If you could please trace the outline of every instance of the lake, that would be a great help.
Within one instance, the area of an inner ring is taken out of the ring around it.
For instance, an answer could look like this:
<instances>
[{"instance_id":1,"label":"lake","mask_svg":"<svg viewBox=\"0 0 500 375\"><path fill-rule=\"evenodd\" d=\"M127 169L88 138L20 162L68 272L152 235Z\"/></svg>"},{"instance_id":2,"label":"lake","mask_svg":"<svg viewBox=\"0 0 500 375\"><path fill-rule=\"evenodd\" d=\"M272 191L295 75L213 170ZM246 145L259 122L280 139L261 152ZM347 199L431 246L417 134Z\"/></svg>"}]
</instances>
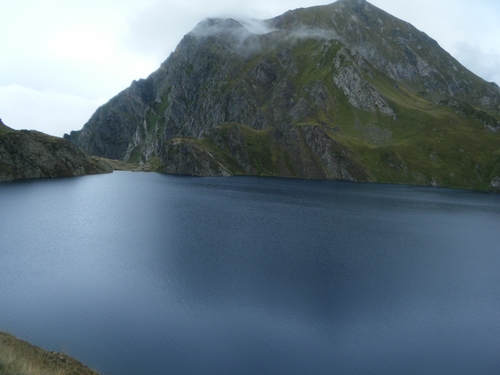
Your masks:
<instances>
[{"instance_id":1,"label":"lake","mask_svg":"<svg viewBox=\"0 0 500 375\"><path fill-rule=\"evenodd\" d=\"M147 173L117 172L105 175L0 184L0 329L49 350L64 351L105 375L216 374L500 374L500 196L466 191L404 186L248 177L198 178Z\"/></svg>"}]
</instances>

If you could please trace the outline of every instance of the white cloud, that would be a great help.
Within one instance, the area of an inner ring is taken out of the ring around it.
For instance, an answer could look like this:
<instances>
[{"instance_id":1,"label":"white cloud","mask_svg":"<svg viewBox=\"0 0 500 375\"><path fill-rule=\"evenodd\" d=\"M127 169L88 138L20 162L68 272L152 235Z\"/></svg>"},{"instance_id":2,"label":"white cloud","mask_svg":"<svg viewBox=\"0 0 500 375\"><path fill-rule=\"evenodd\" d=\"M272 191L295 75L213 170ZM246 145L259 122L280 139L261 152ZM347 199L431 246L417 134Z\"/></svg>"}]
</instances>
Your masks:
<instances>
[{"instance_id":1,"label":"white cloud","mask_svg":"<svg viewBox=\"0 0 500 375\"><path fill-rule=\"evenodd\" d=\"M108 99L92 100L87 100L77 96L52 92L43 92L24 87L17 85L12 85L4 87L0 87L0 117L5 124L14 129L33 129L42 131L49 134L61 137L64 133L68 133L72 130L80 129L93 113L97 107L105 103Z\"/></svg>"},{"instance_id":2,"label":"white cloud","mask_svg":"<svg viewBox=\"0 0 500 375\"><path fill-rule=\"evenodd\" d=\"M69 28L63 33L57 33L48 40L46 51L54 57L69 60L80 61L78 62L108 66L113 60L113 55L115 52L114 36L106 30L102 30L90 29L84 25L74 25Z\"/></svg>"},{"instance_id":3,"label":"white cloud","mask_svg":"<svg viewBox=\"0 0 500 375\"><path fill-rule=\"evenodd\" d=\"M472 2L465 0L421 0L415 2L388 0L371 0L370 2L391 14L408 22L434 39L448 52L470 70L488 81L499 83L498 73L493 70L500 64L500 21L500 2L496 0L479 0ZM466 48L467 44L471 48ZM478 56L474 54L480 52Z\"/></svg>"},{"instance_id":4,"label":"white cloud","mask_svg":"<svg viewBox=\"0 0 500 375\"><path fill-rule=\"evenodd\" d=\"M453 47L451 53L456 58L469 69L477 75L484 78L488 81L500 84L500 53L493 51L485 51L478 45L473 45L466 42L457 42Z\"/></svg>"},{"instance_id":5,"label":"white cloud","mask_svg":"<svg viewBox=\"0 0 500 375\"><path fill-rule=\"evenodd\" d=\"M152 55L161 62L168 57L169 53L173 51L184 35L191 31L198 23L206 18L234 18L239 20L258 19L264 19L277 16L291 9L330 3L334 0L291 0L285 1L269 0L259 0L235 2L231 0L201 1L192 1L188 2L172 0L150 2L150 6L129 16L130 27L128 41L129 45L138 52Z\"/></svg>"}]
</instances>

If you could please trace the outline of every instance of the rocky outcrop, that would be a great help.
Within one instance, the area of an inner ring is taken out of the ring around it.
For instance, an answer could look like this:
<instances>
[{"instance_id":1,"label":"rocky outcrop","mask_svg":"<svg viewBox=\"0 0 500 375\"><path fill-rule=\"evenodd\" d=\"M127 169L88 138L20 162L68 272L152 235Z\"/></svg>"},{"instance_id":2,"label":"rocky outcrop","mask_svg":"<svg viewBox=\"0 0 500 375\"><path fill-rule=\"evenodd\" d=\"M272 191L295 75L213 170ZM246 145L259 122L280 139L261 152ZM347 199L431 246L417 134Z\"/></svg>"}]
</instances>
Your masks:
<instances>
[{"instance_id":1,"label":"rocky outcrop","mask_svg":"<svg viewBox=\"0 0 500 375\"><path fill-rule=\"evenodd\" d=\"M352 150L334 139L322 128L315 126L308 125L301 127L302 135L306 145L311 151L315 158L319 160L327 178L329 179L349 181L370 181L371 179L368 172L356 155Z\"/></svg>"},{"instance_id":2,"label":"rocky outcrop","mask_svg":"<svg viewBox=\"0 0 500 375\"><path fill-rule=\"evenodd\" d=\"M353 65L346 67L340 68L333 78L336 85L342 89L345 94L349 99L349 103L356 108L358 108L373 112L377 109L383 113L395 117L395 113L375 87L362 78L362 76Z\"/></svg>"},{"instance_id":3,"label":"rocky outcrop","mask_svg":"<svg viewBox=\"0 0 500 375\"><path fill-rule=\"evenodd\" d=\"M112 168L104 161L97 157L90 156L69 141L54 137L35 131L29 131L25 130L15 131L6 127L0 123L0 181L10 181L20 179L77 176L111 172Z\"/></svg>"},{"instance_id":4,"label":"rocky outcrop","mask_svg":"<svg viewBox=\"0 0 500 375\"><path fill-rule=\"evenodd\" d=\"M493 178L490 184L490 189L493 191L500 192L500 176L497 176Z\"/></svg>"}]
</instances>

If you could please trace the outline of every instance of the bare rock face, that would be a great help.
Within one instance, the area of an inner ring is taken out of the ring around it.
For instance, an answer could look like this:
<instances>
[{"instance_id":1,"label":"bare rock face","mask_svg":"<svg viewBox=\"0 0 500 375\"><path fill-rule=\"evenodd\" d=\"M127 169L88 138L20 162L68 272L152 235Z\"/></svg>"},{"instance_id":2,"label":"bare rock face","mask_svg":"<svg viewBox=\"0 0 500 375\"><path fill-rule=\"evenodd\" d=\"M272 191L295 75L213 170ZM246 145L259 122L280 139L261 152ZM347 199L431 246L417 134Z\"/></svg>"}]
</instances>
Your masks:
<instances>
[{"instance_id":1,"label":"bare rock face","mask_svg":"<svg viewBox=\"0 0 500 375\"><path fill-rule=\"evenodd\" d=\"M368 172L356 158L355 154L352 150L336 141L322 128L315 126L308 125L302 127L302 135L307 146L311 150L313 154L320 162L328 179L351 181L371 181Z\"/></svg>"},{"instance_id":2,"label":"bare rock face","mask_svg":"<svg viewBox=\"0 0 500 375\"><path fill-rule=\"evenodd\" d=\"M343 47L337 54L334 60L334 65L336 69L333 79L336 85L343 90L344 94L348 97L350 104L356 108L362 109L366 111L374 112L378 109L381 113L395 117L395 113L377 89L362 76L365 70L370 77L374 74L355 51L351 54ZM357 59L358 63L354 63Z\"/></svg>"},{"instance_id":3,"label":"bare rock face","mask_svg":"<svg viewBox=\"0 0 500 375\"><path fill-rule=\"evenodd\" d=\"M349 99L349 103L355 107L358 108L373 112L378 109L383 113L395 117L395 113L375 87L362 78L361 74L352 66L339 69L338 73L334 77L334 81L337 86L341 88Z\"/></svg>"},{"instance_id":4,"label":"bare rock face","mask_svg":"<svg viewBox=\"0 0 500 375\"><path fill-rule=\"evenodd\" d=\"M7 128L0 121L0 181L9 181L21 179L78 176L93 174L112 172L112 168L107 163L96 157L90 156L69 141L47 135L39 132L22 130L17 131Z\"/></svg>"},{"instance_id":5,"label":"bare rock face","mask_svg":"<svg viewBox=\"0 0 500 375\"><path fill-rule=\"evenodd\" d=\"M147 104L152 100L152 86L150 80L140 80L133 82L131 86L123 91L97 110L91 118L80 131L72 131L69 135L65 134L64 138L70 140L78 146L92 155L100 156L111 159L123 159L128 146L138 126L142 121Z\"/></svg>"}]
</instances>

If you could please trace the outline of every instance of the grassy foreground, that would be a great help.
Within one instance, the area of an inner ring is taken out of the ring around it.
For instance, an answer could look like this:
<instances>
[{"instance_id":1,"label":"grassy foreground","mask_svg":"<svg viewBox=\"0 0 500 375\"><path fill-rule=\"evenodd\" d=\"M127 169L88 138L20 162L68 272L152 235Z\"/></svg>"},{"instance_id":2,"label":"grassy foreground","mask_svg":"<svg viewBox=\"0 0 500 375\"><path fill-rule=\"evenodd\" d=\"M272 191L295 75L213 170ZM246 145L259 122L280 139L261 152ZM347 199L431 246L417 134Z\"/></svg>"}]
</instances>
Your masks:
<instances>
[{"instance_id":1,"label":"grassy foreground","mask_svg":"<svg viewBox=\"0 0 500 375\"><path fill-rule=\"evenodd\" d=\"M46 351L38 347L32 345L25 341L18 339L11 335L0 331L0 375L99 375L98 372L92 370L76 360L63 353L53 352Z\"/></svg>"}]
</instances>

